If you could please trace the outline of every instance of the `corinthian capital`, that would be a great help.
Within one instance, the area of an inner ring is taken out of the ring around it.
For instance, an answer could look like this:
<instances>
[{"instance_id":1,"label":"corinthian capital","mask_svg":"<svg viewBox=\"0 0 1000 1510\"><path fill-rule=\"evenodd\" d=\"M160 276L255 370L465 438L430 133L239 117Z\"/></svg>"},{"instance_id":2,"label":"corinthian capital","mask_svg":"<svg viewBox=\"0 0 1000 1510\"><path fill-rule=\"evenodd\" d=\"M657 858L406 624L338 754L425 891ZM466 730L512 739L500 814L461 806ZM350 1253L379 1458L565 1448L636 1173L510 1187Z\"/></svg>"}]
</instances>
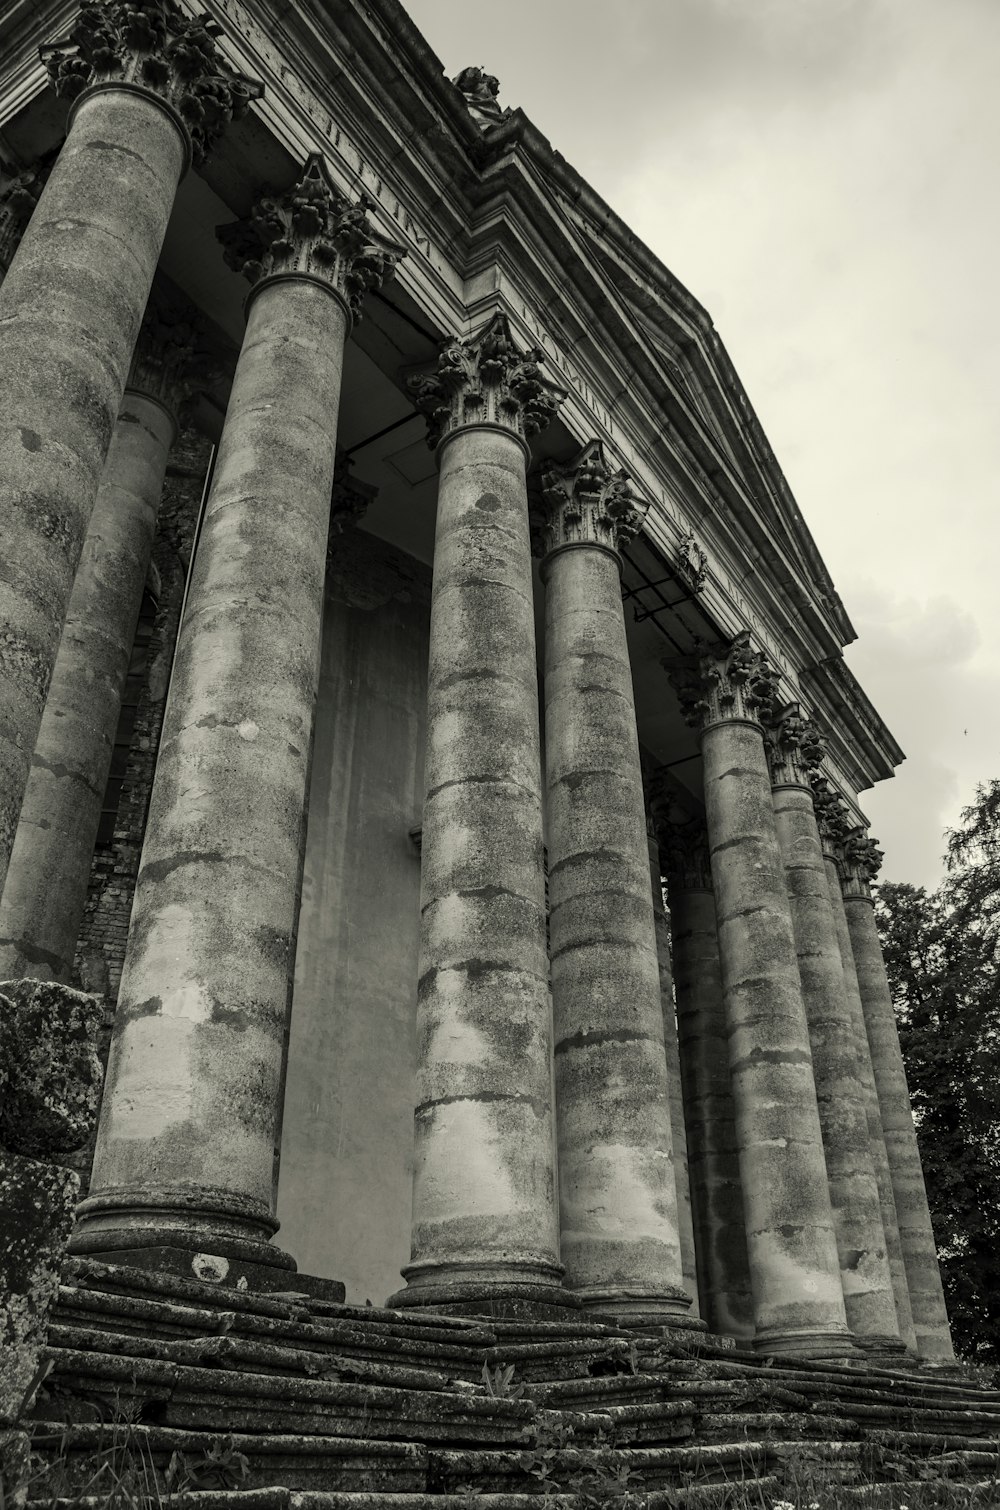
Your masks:
<instances>
[{"instance_id":1,"label":"corinthian capital","mask_svg":"<svg viewBox=\"0 0 1000 1510\"><path fill-rule=\"evenodd\" d=\"M358 524L377 495L379 488L351 477L352 458L341 452L336 460L332 490L328 548L328 554L334 549L338 537Z\"/></svg>"},{"instance_id":2,"label":"corinthian capital","mask_svg":"<svg viewBox=\"0 0 1000 1510\"><path fill-rule=\"evenodd\" d=\"M670 890L712 890L709 843L705 823L702 818L694 818L682 823L665 820L656 824L661 861L667 880L669 896Z\"/></svg>"},{"instance_id":3,"label":"corinthian capital","mask_svg":"<svg viewBox=\"0 0 1000 1510\"><path fill-rule=\"evenodd\" d=\"M761 723L768 717L775 701L778 676L763 653L752 649L750 631L742 631L729 645L693 658L664 661L664 667L678 695L683 716L691 727L705 730L719 723L737 720Z\"/></svg>"},{"instance_id":4,"label":"corinthian capital","mask_svg":"<svg viewBox=\"0 0 1000 1510\"><path fill-rule=\"evenodd\" d=\"M219 374L219 364L205 349L204 329L196 310L183 299L154 284L135 348L126 387L157 399L176 417L184 403L199 390L215 381Z\"/></svg>"},{"instance_id":5,"label":"corinthian capital","mask_svg":"<svg viewBox=\"0 0 1000 1510\"><path fill-rule=\"evenodd\" d=\"M367 292L383 282L406 253L404 248L378 235L367 217L368 201L363 197L354 204L335 187L322 155L311 153L297 182L281 195L262 195L247 218L216 228L227 264L254 284L271 275L308 275L329 284L345 299L355 319L360 318L361 305Z\"/></svg>"},{"instance_id":6,"label":"corinthian capital","mask_svg":"<svg viewBox=\"0 0 1000 1510\"><path fill-rule=\"evenodd\" d=\"M263 86L236 73L224 60L213 42L222 29L207 16L191 18L172 0L86 0L67 39L39 50L57 94L73 100L93 85L121 83L144 88L162 99L178 116L189 138L194 164L199 165L208 156L226 125L246 112L251 101L263 94Z\"/></svg>"},{"instance_id":7,"label":"corinthian capital","mask_svg":"<svg viewBox=\"0 0 1000 1510\"><path fill-rule=\"evenodd\" d=\"M768 722L765 733L765 744L773 786L794 785L809 789L811 785L811 774L820 768L825 754L825 747L817 726L803 717L798 702L790 702L775 713Z\"/></svg>"},{"instance_id":8,"label":"corinthian capital","mask_svg":"<svg viewBox=\"0 0 1000 1510\"><path fill-rule=\"evenodd\" d=\"M562 547L573 544L597 545L616 553L640 530L649 506L638 501L632 491L628 474L623 470L613 471L605 457L602 442L593 439L566 466L547 461L542 468L542 495L544 503L538 554L545 556Z\"/></svg>"},{"instance_id":9,"label":"corinthian capital","mask_svg":"<svg viewBox=\"0 0 1000 1510\"><path fill-rule=\"evenodd\" d=\"M544 354L535 348L523 354L515 346L506 316L498 311L476 335L467 341L451 340L444 344L434 368L410 375L406 382L417 409L428 418L428 443L435 448L450 432L472 424L488 424L503 427L525 441L546 427L567 395L543 379L540 369Z\"/></svg>"},{"instance_id":10,"label":"corinthian capital","mask_svg":"<svg viewBox=\"0 0 1000 1510\"><path fill-rule=\"evenodd\" d=\"M870 888L882 865L883 853L864 827L856 826L848 830L843 838L841 852L841 879L845 895L863 897L870 900L871 893Z\"/></svg>"}]
</instances>

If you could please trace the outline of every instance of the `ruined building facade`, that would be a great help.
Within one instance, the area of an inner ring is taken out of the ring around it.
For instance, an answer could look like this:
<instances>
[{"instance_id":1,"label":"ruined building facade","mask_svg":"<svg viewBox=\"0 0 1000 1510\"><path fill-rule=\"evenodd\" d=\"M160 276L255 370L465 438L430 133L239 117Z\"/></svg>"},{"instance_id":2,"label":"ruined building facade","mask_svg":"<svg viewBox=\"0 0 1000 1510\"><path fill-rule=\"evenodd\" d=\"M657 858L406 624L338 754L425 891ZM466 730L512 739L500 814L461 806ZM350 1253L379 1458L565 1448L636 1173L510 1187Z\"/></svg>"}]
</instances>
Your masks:
<instances>
[{"instance_id":1,"label":"ruined building facade","mask_svg":"<svg viewBox=\"0 0 1000 1510\"><path fill-rule=\"evenodd\" d=\"M869 886L879 865L857 794L891 774L902 753L842 660L854 631L709 316L479 69L449 81L396 0L269 6L261 0L210 0L197 14L167 0L17 3L0 18L0 353L0 978L62 979L100 995L113 1025L100 1125L72 1249L269 1289L342 1279L352 1300L569 1319L578 1312L712 1333L775 1353L951 1360L947 1315Z\"/></svg>"}]
</instances>

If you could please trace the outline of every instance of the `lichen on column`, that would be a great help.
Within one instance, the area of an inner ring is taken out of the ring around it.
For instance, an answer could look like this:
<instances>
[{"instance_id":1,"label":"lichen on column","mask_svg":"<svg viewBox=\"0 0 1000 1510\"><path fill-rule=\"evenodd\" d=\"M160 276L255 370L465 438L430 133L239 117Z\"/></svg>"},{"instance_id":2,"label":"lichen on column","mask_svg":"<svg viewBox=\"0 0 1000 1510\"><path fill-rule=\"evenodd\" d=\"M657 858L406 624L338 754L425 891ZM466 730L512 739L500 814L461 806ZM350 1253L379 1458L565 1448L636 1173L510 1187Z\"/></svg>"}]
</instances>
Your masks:
<instances>
[{"instance_id":1,"label":"lichen on column","mask_svg":"<svg viewBox=\"0 0 1000 1510\"><path fill-rule=\"evenodd\" d=\"M411 1262L403 1271L408 1284L390 1303L469 1306L511 1303L517 1297L553 1304L561 1295L553 1156L538 699L526 482L527 442L550 421L564 395L546 385L540 372L541 352L517 350L505 317L498 313L471 340L446 342L434 368L409 379L417 406L427 415L440 470L430 634L425 806L423 815L413 1210Z\"/></svg>"},{"instance_id":2,"label":"lichen on column","mask_svg":"<svg viewBox=\"0 0 1000 1510\"><path fill-rule=\"evenodd\" d=\"M155 287L130 368L127 386L84 543L33 758L0 909L0 976L70 980L138 615L147 578L161 493L179 405L194 385L194 360L199 338L192 312ZM208 360L203 351L198 366L204 372Z\"/></svg>"},{"instance_id":3,"label":"lichen on column","mask_svg":"<svg viewBox=\"0 0 1000 1510\"><path fill-rule=\"evenodd\" d=\"M686 718L701 731L707 825L717 912L729 1053L754 1305L756 1348L821 1356L852 1352L842 1291L809 1040L782 857L777 838L761 720L775 702L777 676L745 632L730 645L681 663L668 663Z\"/></svg>"},{"instance_id":4,"label":"lichen on column","mask_svg":"<svg viewBox=\"0 0 1000 1510\"><path fill-rule=\"evenodd\" d=\"M57 93L72 100L67 136L0 288L0 606L0 879L2 885L74 576L178 183L191 159L202 160L222 128L260 90L229 70L214 46L218 27L204 19L191 20L168 0L141 14L124 0L85 6L67 41L41 50Z\"/></svg>"},{"instance_id":5,"label":"lichen on column","mask_svg":"<svg viewBox=\"0 0 1000 1510\"><path fill-rule=\"evenodd\" d=\"M874 914L871 885L881 866L882 853L863 827L856 827L843 836L841 884L885 1137L918 1354L926 1362L949 1365L955 1360L922 1168L895 1015Z\"/></svg>"},{"instance_id":6,"label":"lichen on column","mask_svg":"<svg viewBox=\"0 0 1000 1510\"><path fill-rule=\"evenodd\" d=\"M319 670L321 620L344 346L366 291L386 277L403 252L377 235L363 208L342 195L315 154L287 192L263 196L247 219L219 231L230 264L252 282L247 321L181 625L137 884L90 1191L74 1241L75 1251L135 1250L158 1244L294 1268L291 1259L267 1244L275 1229L274 1190L314 708Z\"/></svg>"},{"instance_id":7,"label":"lichen on column","mask_svg":"<svg viewBox=\"0 0 1000 1510\"><path fill-rule=\"evenodd\" d=\"M551 963L562 1256L568 1286L587 1304L613 1311L677 1317L689 1312L690 1298L683 1285L661 990L652 904L643 792L630 667L621 597L619 549L639 530L644 514L624 472L612 470L598 441L591 441L567 465L545 464L542 470L543 509L539 545L545 589L545 719Z\"/></svg>"},{"instance_id":8,"label":"lichen on column","mask_svg":"<svg viewBox=\"0 0 1000 1510\"><path fill-rule=\"evenodd\" d=\"M845 987L843 967L811 788L811 774L819 770L826 752L817 727L802 716L798 703L789 703L768 723L767 744L777 831L784 862L806 1016L848 1325L860 1346L885 1352L902 1352L878 1188L871 1151L868 1118L855 1038L856 1029Z\"/></svg>"}]
</instances>

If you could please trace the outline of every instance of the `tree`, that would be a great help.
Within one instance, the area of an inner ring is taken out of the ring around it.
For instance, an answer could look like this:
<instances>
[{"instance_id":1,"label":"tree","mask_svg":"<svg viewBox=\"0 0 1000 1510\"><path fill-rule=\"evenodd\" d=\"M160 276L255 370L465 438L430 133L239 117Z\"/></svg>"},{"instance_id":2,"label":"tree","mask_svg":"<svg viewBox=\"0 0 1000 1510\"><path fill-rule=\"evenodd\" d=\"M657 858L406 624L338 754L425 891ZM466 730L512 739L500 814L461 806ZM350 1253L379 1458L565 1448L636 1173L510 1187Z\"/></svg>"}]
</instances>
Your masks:
<instances>
[{"instance_id":1,"label":"tree","mask_svg":"<svg viewBox=\"0 0 1000 1510\"><path fill-rule=\"evenodd\" d=\"M876 911L896 1013L955 1345L965 1357L1000 1364L1000 779L977 789L975 802L962 812L959 828L947 832L946 875L935 891L898 883L881 883L876 892Z\"/></svg>"}]
</instances>

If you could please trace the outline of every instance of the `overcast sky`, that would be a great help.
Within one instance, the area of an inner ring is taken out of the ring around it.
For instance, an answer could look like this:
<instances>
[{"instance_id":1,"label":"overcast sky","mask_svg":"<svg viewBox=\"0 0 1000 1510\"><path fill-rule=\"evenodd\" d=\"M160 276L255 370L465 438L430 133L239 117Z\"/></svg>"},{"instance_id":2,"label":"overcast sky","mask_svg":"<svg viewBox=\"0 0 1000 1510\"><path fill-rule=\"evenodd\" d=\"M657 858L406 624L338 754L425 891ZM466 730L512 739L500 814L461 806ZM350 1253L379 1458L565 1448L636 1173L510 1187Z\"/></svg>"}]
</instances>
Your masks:
<instances>
[{"instance_id":1,"label":"overcast sky","mask_svg":"<svg viewBox=\"0 0 1000 1510\"><path fill-rule=\"evenodd\" d=\"M460 0L403 0L450 75L472 63L500 77L502 106L519 106L706 307L721 334L859 633L848 661L909 757L897 775L861 798L886 853L884 876L933 886L941 875L942 831L973 798L975 784L1000 775L1000 482L1000 165L1000 0L550 0L507 0L497 6Z\"/></svg>"}]
</instances>

